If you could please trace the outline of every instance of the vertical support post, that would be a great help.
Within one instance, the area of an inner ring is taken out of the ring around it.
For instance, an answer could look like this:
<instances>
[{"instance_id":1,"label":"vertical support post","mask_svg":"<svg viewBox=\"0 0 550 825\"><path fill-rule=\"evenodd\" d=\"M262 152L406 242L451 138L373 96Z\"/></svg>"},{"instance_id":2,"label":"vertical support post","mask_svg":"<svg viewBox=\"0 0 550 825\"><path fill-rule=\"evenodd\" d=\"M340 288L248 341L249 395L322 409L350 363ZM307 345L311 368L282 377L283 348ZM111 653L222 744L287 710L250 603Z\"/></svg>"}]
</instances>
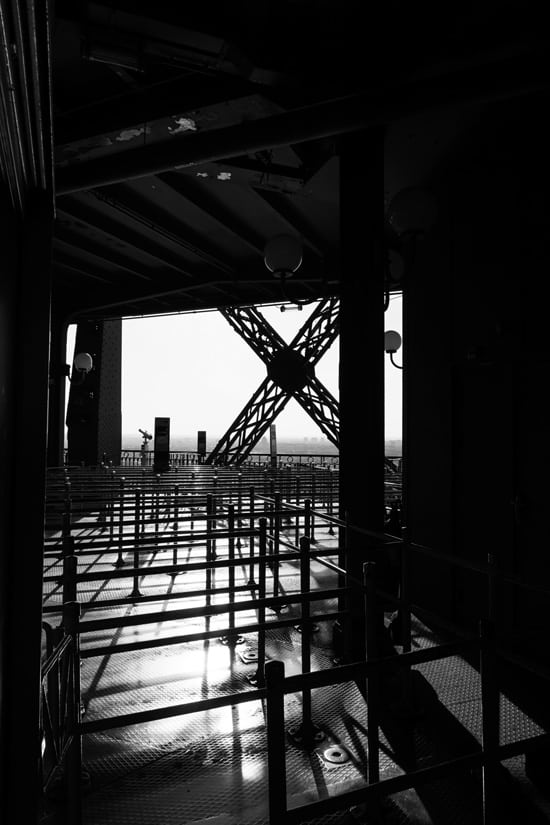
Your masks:
<instances>
[{"instance_id":1,"label":"vertical support post","mask_svg":"<svg viewBox=\"0 0 550 825\"><path fill-rule=\"evenodd\" d=\"M311 491L310 514L310 538L312 543L316 543L315 534L315 516L314 514L316 502L316 488L315 469L313 468L311 479Z\"/></svg>"},{"instance_id":2,"label":"vertical support post","mask_svg":"<svg viewBox=\"0 0 550 825\"><path fill-rule=\"evenodd\" d=\"M301 603L301 657L302 673L309 673L311 669L311 637L310 604L308 599L304 598ZM302 596L308 596L310 591L310 540L307 535L300 538L300 589ZM311 692L310 688L304 688L302 694L302 729L304 733L311 727Z\"/></svg>"},{"instance_id":3,"label":"vertical support post","mask_svg":"<svg viewBox=\"0 0 550 825\"><path fill-rule=\"evenodd\" d=\"M280 551L280 540L281 518L282 497L280 493L275 493L275 514L273 530L274 534L274 560L272 563L273 587L273 596L277 597L279 594L279 569L280 563L279 559ZM278 613L280 608L277 608Z\"/></svg>"},{"instance_id":4,"label":"vertical support post","mask_svg":"<svg viewBox=\"0 0 550 825\"><path fill-rule=\"evenodd\" d=\"M235 541L234 537L235 521L235 510L234 505L230 505L228 509L228 531L229 535L228 544L228 555L230 564L228 570L229 602L232 607L235 600L235 567L233 563L235 558ZM230 609L229 615L230 639L235 640L235 613L233 609Z\"/></svg>"},{"instance_id":5,"label":"vertical support post","mask_svg":"<svg viewBox=\"0 0 550 825\"><path fill-rule=\"evenodd\" d=\"M285 670L283 661L267 661L266 668L267 706L267 738L268 760L268 795L269 821L270 825L283 825L287 809L286 767L285 750L284 686Z\"/></svg>"},{"instance_id":6,"label":"vertical support post","mask_svg":"<svg viewBox=\"0 0 550 825\"><path fill-rule=\"evenodd\" d=\"M300 546L300 522L299 509L296 510L295 533L295 542L296 546ZM300 478L296 477L296 496L295 500L296 508L300 508L301 494L301 485Z\"/></svg>"},{"instance_id":7,"label":"vertical support post","mask_svg":"<svg viewBox=\"0 0 550 825\"><path fill-rule=\"evenodd\" d=\"M266 636L265 624L266 573L267 543L267 519L263 516L259 521L259 577L258 596L260 603L258 610L258 621L259 625L258 638L258 663L256 676L255 680L259 688L265 686L265 634Z\"/></svg>"},{"instance_id":8,"label":"vertical support post","mask_svg":"<svg viewBox=\"0 0 550 825\"><path fill-rule=\"evenodd\" d=\"M173 522L173 528L175 532L173 551L173 565L177 565L178 561L178 543L179 521L179 486L177 483L174 488Z\"/></svg>"},{"instance_id":9,"label":"vertical support post","mask_svg":"<svg viewBox=\"0 0 550 825\"><path fill-rule=\"evenodd\" d=\"M118 510L119 512L118 535L118 557L114 564L115 567L119 567L124 566L123 551L124 522L125 500L125 477L121 477L119 487L119 506Z\"/></svg>"},{"instance_id":10,"label":"vertical support post","mask_svg":"<svg viewBox=\"0 0 550 825\"><path fill-rule=\"evenodd\" d=\"M139 568L140 564L140 552L139 552L141 532L140 528L141 500L141 491L137 490L135 493L134 520L134 541L133 564L134 569ZM133 589L130 597L138 598L142 596L139 587L139 576L135 573L133 577Z\"/></svg>"},{"instance_id":11,"label":"vertical support post","mask_svg":"<svg viewBox=\"0 0 550 825\"><path fill-rule=\"evenodd\" d=\"M77 558L75 554L74 541L74 537L70 536L63 538L62 550L63 554L63 603L75 602L77 598Z\"/></svg>"},{"instance_id":12,"label":"vertical support post","mask_svg":"<svg viewBox=\"0 0 550 825\"><path fill-rule=\"evenodd\" d=\"M340 186L341 258L339 395L340 427L340 514L347 513L351 525L381 533L384 529L384 348L384 261L386 250L384 223L384 156L385 128L377 127L344 135L339 139L340 157ZM353 531L348 534L347 558L343 566L350 574L350 627L352 660L361 661L365 658L364 598L361 585L363 562L370 560L363 536ZM357 457L356 440L358 431L362 433L361 453L362 467L361 484L357 484ZM358 382L365 382L369 388L369 404L357 404ZM364 278L356 265L359 258L362 262L361 271L369 274ZM361 377L357 371L357 362L361 362Z\"/></svg>"},{"instance_id":13,"label":"vertical support post","mask_svg":"<svg viewBox=\"0 0 550 825\"><path fill-rule=\"evenodd\" d=\"M399 607L400 613L402 644L403 654L411 651L411 613L410 590L410 550L408 542L408 531L405 526L402 530L400 582L400 602Z\"/></svg>"},{"instance_id":14,"label":"vertical support post","mask_svg":"<svg viewBox=\"0 0 550 825\"><path fill-rule=\"evenodd\" d=\"M213 498L212 494L207 494L206 501L206 558L207 566L205 571L206 605L210 607L211 601L212 575L212 569L207 565L213 560L213 556L211 532L211 517L213 509Z\"/></svg>"},{"instance_id":15,"label":"vertical support post","mask_svg":"<svg viewBox=\"0 0 550 825\"><path fill-rule=\"evenodd\" d=\"M254 577L254 537L253 533L255 525L255 491L253 486L249 486L250 515L250 528L251 534L249 540L249 551L250 565L248 587L254 587L256 583Z\"/></svg>"},{"instance_id":16,"label":"vertical support post","mask_svg":"<svg viewBox=\"0 0 550 825\"><path fill-rule=\"evenodd\" d=\"M480 667L482 710L482 745L484 760L482 770L482 789L483 825L496 825L498 818L497 804L498 800L497 779L497 751L499 744L500 712L500 694L498 686L494 625L489 620L482 620L479 627L480 639Z\"/></svg>"},{"instance_id":17,"label":"vertical support post","mask_svg":"<svg viewBox=\"0 0 550 825\"><path fill-rule=\"evenodd\" d=\"M81 783L82 771L82 746L80 729L81 717L79 628L80 606L77 601L64 604L63 615L63 621L66 633L72 637L72 690L69 685L69 732L72 737L67 756L66 768L67 798L67 821L73 825L80 825L82 818Z\"/></svg>"},{"instance_id":18,"label":"vertical support post","mask_svg":"<svg viewBox=\"0 0 550 825\"><path fill-rule=\"evenodd\" d=\"M311 506L311 502L309 498L304 501L304 535L311 541L311 527L312 521Z\"/></svg>"},{"instance_id":19,"label":"vertical support post","mask_svg":"<svg viewBox=\"0 0 550 825\"><path fill-rule=\"evenodd\" d=\"M380 675L378 669L368 673L367 680L367 714L368 780L369 784L379 782L379 730ZM377 617L375 581L375 570L376 566L374 562L366 562L363 566L363 580L365 599L366 657L367 661L375 660L378 655L378 634L376 625Z\"/></svg>"}]
</instances>

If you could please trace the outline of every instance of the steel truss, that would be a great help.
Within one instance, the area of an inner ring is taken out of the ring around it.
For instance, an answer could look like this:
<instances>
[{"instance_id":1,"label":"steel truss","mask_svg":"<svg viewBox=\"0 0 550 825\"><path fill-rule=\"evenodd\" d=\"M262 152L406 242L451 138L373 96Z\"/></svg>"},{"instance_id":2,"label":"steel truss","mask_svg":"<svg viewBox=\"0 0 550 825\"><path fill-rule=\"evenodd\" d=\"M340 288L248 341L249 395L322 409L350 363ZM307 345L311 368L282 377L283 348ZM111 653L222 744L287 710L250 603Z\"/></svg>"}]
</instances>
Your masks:
<instances>
[{"instance_id":1,"label":"steel truss","mask_svg":"<svg viewBox=\"0 0 550 825\"><path fill-rule=\"evenodd\" d=\"M339 298L331 297L321 301L289 346L254 307L236 307L219 309L227 321L250 346L266 365L269 373L206 459L207 464L238 464L242 462L293 396L332 443L339 447L339 403L315 376L314 367L339 334Z\"/></svg>"}]
</instances>

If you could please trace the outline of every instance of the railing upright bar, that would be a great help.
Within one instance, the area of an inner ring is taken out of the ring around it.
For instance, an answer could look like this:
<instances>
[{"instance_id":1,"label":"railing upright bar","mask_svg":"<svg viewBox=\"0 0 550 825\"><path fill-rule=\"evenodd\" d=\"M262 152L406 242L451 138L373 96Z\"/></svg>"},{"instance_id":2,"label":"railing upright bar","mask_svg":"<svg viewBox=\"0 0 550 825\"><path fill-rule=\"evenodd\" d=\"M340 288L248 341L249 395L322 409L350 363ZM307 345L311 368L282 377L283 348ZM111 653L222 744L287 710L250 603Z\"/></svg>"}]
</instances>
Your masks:
<instances>
[{"instance_id":1,"label":"railing upright bar","mask_svg":"<svg viewBox=\"0 0 550 825\"><path fill-rule=\"evenodd\" d=\"M77 595L77 566L78 562L75 553L74 537L70 536L65 536L62 543L63 561L63 603L76 601Z\"/></svg>"},{"instance_id":2,"label":"railing upright bar","mask_svg":"<svg viewBox=\"0 0 550 825\"><path fill-rule=\"evenodd\" d=\"M400 603L399 607L400 615L402 649L403 653L408 653L411 649L411 636L412 632L411 617L410 588L410 582L409 549L406 537L407 537L406 528L402 528L402 536L403 540L400 547L400 591L399 593Z\"/></svg>"},{"instance_id":3,"label":"railing upright bar","mask_svg":"<svg viewBox=\"0 0 550 825\"><path fill-rule=\"evenodd\" d=\"M367 741L368 755L367 772L369 784L378 782L380 777L379 764L379 709L380 675L376 668L367 677ZM366 562L363 566L363 574L365 598L366 657L368 661L376 659L378 654L376 593L375 576L376 566L374 562Z\"/></svg>"},{"instance_id":4,"label":"railing upright bar","mask_svg":"<svg viewBox=\"0 0 550 825\"><path fill-rule=\"evenodd\" d=\"M67 820L72 825L81 825L82 819L82 804L81 789L82 767L82 747L80 727L81 719L80 678L80 655L78 626L80 613L80 607L77 601L64 604L63 619L65 631L72 637L72 690L69 690L68 700L69 722L69 733L71 740L67 755L66 770L67 812Z\"/></svg>"},{"instance_id":5,"label":"railing upright bar","mask_svg":"<svg viewBox=\"0 0 550 825\"><path fill-rule=\"evenodd\" d=\"M260 531L259 540L259 585L258 594L260 601L260 605L258 609L258 621L259 625L258 638L258 664L256 678L257 686L262 688L265 684L265 649L266 631L265 627L266 615L265 601L266 593L266 562L267 540L267 519L263 517L259 519L259 527Z\"/></svg>"},{"instance_id":6,"label":"railing upright bar","mask_svg":"<svg viewBox=\"0 0 550 825\"><path fill-rule=\"evenodd\" d=\"M249 552L250 564L248 585L252 587L256 584L254 577L254 538L253 534L255 522L255 491L254 486L250 486L249 489L250 515L250 528L251 534L249 540Z\"/></svg>"},{"instance_id":7,"label":"railing upright bar","mask_svg":"<svg viewBox=\"0 0 550 825\"><path fill-rule=\"evenodd\" d=\"M482 716L482 743L484 758L482 769L482 801L483 825L497 825L498 818L497 809L498 795L497 784L498 750L500 739L499 731L500 725L500 695L496 670L497 666L494 627L493 623L483 619L480 623L480 665Z\"/></svg>"},{"instance_id":8,"label":"railing upright bar","mask_svg":"<svg viewBox=\"0 0 550 825\"><path fill-rule=\"evenodd\" d=\"M135 493L134 502L134 543L133 566L136 571L140 566L140 555L139 548L141 536L141 492L138 488ZM138 598L142 595L139 588L139 575L134 572L133 581L133 587L131 597Z\"/></svg>"},{"instance_id":9,"label":"railing upright bar","mask_svg":"<svg viewBox=\"0 0 550 825\"><path fill-rule=\"evenodd\" d=\"M174 487L173 521L174 536L173 557L172 561L175 566L178 562L178 539L177 537L179 529L179 486L177 483Z\"/></svg>"},{"instance_id":10,"label":"railing upright bar","mask_svg":"<svg viewBox=\"0 0 550 825\"><path fill-rule=\"evenodd\" d=\"M267 692L267 736L268 758L268 795L269 821L270 825L283 825L287 810L286 766L285 751L285 729L284 696L283 688L285 675L284 663L280 660L267 662L265 667Z\"/></svg>"},{"instance_id":11,"label":"railing upright bar","mask_svg":"<svg viewBox=\"0 0 550 825\"><path fill-rule=\"evenodd\" d=\"M125 477L121 477L119 485L119 506L118 543L118 555L114 565L116 567L124 566L123 549L124 527L125 495Z\"/></svg>"},{"instance_id":12,"label":"railing upright bar","mask_svg":"<svg viewBox=\"0 0 550 825\"><path fill-rule=\"evenodd\" d=\"M280 545L281 511L282 499L281 493L275 493L275 509L274 532L274 560L272 563L273 587L273 594L276 598L279 594L279 569L280 563L279 561Z\"/></svg>"},{"instance_id":13,"label":"railing upright bar","mask_svg":"<svg viewBox=\"0 0 550 825\"><path fill-rule=\"evenodd\" d=\"M305 598L301 603L301 668L303 674L311 671L311 634L310 603ZM310 540L308 536L303 536L300 540L301 557L300 562L300 589L302 594L308 594L310 590ZM302 734L304 739L312 728L311 709L311 691L309 687L305 687L302 692Z\"/></svg>"}]
</instances>

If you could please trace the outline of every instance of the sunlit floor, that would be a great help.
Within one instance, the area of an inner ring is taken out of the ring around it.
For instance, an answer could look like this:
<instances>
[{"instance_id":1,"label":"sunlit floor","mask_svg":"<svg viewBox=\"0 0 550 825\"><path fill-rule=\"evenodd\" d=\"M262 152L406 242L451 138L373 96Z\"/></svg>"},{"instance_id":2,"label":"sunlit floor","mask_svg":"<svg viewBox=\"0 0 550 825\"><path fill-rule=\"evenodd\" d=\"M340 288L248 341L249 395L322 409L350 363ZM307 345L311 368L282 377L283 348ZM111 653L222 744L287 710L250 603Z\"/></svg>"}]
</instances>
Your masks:
<instances>
[{"instance_id":1,"label":"sunlit floor","mask_svg":"<svg viewBox=\"0 0 550 825\"><path fill-rule=\"evenodd\" d=\"M86 775L83 802L84 825L267 825L267 751L264 702L254 700L235 705L84 735L83 758ZM163 593L196 589L205 581L203 570L172 577L161 573L141 582L142 593L158 594L160 601L84 611L84 620L162 611L166 616L152 624L94 631L82 636L82 699L85 722L249 690L256 668L257 634L247 632L238 646L229 647L217 638L155 647L137 652L116 653L116 645L140 640L146 641L226 627L227 615L170 620L170 612L202 603L200 598L162 600ZM413 714L386 708L381 721L381 779L474 751L481 738L480 685L478 672L463 660L455 657L413 669ZM302 750L289 737L286 752L288 805L293 807L365 785L367 766L367 707L356 685L349 683L314 691L312 717L324 736L312 751ZM421 825L481 825L480 776L466 773L390 797L381 805L384 823L412 822ZM301 634L297 625L267 630L266 657L284 661L287 676L300 671ZM505 697L501 701L501 742L543 732L536 724ZM533 816L550 811L550 807L525 778L521 757L504 764L513 786L527 793L525 823L540 821ZM312 670L333 666L333 621L316 620L318 629L312 635ZM129 579L83 585L78 599L99 601L128 593ZM316 819L317 824L371 822L360 808ZM282 592L290 594L300 586L296 562L282 564L280 571ZM285 706L287 730L300 723L302 706L300 695L288 695ZM335 587L335 574L315 562L312 566L312 587ZM413 620L413 649L435 644L438 640L423 624ZM116 554L90 557L87 565L113 570ZM238 579L246 581L249 575L245 546ZM237 624L256 620L256 610L240 613ZM300 617L297 605L281 611L280 617ZM323 532L317 538L322 546L333 546L334 538ZM319 602L315 610L335 610L334 601ZM227 583L227 570L216 573L218 587ZM107 649L88 659L87 650L101 645ZM59 602L59 593L53 588L46 604ZM170 552L161 550L149 558L156 563ZM272 593L272 577L268 570L267 593ZM249 599L251 594L243 591L238 598ZM267 611L268 620L277 618L273 611ZM221 593L212 602L227 600Z\"/></svg>"}]
</instances>

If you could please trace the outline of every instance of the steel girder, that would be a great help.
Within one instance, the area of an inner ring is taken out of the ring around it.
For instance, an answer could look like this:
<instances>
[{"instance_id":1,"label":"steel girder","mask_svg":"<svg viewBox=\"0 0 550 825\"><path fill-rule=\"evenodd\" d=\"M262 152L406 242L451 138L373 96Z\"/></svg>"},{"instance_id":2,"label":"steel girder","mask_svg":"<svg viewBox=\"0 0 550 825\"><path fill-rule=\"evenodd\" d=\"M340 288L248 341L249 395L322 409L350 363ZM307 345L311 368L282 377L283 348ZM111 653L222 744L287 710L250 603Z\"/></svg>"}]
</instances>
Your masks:
<instances>
[{"instance_id":1,"label":"steel girder","mask_svg":"<svg viewBox=\"0 0 550 825\"><path fill-rule=\"evenodd\" d=\"M314 367L338 335L339 299L333 296L320 302L289 345L279 335L255 307L236 307L219 309L227 321L250 346L266 365L268 375L206 459L206 463L240 464L293 396L333 444L339 446L339 403L314 375Z\"/></svg>"}]
</instances>

